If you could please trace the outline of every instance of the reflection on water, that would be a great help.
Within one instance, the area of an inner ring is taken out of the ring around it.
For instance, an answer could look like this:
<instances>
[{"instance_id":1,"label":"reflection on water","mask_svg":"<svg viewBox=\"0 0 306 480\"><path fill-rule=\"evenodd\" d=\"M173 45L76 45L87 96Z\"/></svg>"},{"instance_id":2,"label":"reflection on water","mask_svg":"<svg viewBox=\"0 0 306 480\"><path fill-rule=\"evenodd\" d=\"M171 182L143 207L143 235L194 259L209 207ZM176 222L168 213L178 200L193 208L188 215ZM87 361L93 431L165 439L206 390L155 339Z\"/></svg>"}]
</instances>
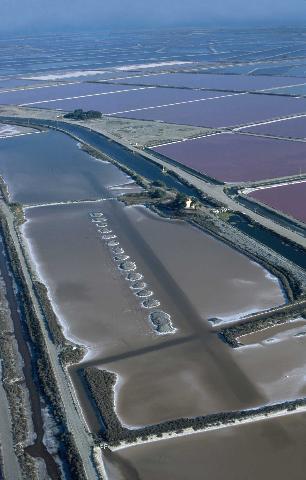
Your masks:
<instances>
[{"instance_id":1,"label":"reflection on water","mask_svg":"<svg viewBox=\"0 0 306 480\"><path fill-rule=\"evenodd\" d=\"M8 138L0 142L0 174L8 184L11 200L27 204L103 198L115 196L119 192L109 191L109 187L131 182L131 179L111 164L93 158L78 148L76 143L64 134L53 132L49 132L38 135L33 135L14 138Z\"/></svg>"}]
</instances>

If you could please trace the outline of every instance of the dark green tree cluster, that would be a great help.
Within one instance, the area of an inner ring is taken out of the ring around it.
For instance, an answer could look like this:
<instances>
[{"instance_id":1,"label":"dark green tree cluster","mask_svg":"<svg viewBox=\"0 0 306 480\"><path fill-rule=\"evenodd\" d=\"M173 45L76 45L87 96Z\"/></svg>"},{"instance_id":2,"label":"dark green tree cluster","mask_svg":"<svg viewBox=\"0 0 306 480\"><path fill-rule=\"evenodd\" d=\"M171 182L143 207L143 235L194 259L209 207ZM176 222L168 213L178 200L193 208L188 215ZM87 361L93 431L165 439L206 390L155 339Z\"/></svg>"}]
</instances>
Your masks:
<instances>
[{"instance_id":1,"label":"dark green tree cluster","mask_svg":"<svg viewBox=\"0 0 306 480\"><path fill-rule=\"evenodd\" d=\"M102 113L98 111L92 110L87 111L83 111L83 109L76 109L72 112L70 112L64 115L64 118L77 120L81 120L98 119L102 117Z\"/></svg>"}]
</instances>

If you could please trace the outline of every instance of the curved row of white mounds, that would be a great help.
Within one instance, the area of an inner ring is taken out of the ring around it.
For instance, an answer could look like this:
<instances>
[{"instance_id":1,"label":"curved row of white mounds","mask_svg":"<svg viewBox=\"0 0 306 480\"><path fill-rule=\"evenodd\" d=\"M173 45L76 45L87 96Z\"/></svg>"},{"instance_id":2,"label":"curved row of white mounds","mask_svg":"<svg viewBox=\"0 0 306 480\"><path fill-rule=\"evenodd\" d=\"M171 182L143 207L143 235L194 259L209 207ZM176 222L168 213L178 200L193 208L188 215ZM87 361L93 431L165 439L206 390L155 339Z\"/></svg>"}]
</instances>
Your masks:
<instances>
[{"instance_id":1,"label":"curved row of white mounds","mask_svg":"<svg viewBox=\"0 0 306 480\"><path fill-rule=\"evenodd\" d=\"M145 299L141 304L143 308L152 309L150 308L155 308L159 306L160 306L160 301L156 299L148 298L149 299Z\"/></svg>"},{"instance_id":2,"label":"curved row of white mounds","mask_svg":"<svg viewBox=\"0 0 306 480\"><path fill-rule=\"evenodd\" d=\"M141 290L147 287L147 284L145 282L141 281L137 281L135 282L131 285L131 289L140 290Z\"/></svg>"},{"instance_id":3,"label":"curved row of white mounds","mask_svg":"<svg viewBox=\"0 0 306 480\"><path fill-rule=\"evenodd\" d=\"M160 306L160 301L156 299L152 298L154 292L149 289L147 285L143 280L143 275L140 273L135 271L137 268L136 263L131 260L122 247L121 247L116 235L108 227L107 221L103 214L99 212L90 214L91 220L96 226L98 231L103 239L111 250L114 259L117 263L119 270L126 273L125 279L131 283L130 287L138 298L142 299L141 304L142 307L148 309L156 308ZM163 335L175 332L176 330L172 324L170 315L161 310L154 310L153 312L149 313L148 318L153 328L158 334Z\"/></svg>"},{"instance_id":4,"label":"curved row of white mounds","mask_svg":"<svg viewBox=\"0 0 306 480\"><path fill-rule=\"evenodd\" d=\"M120 270L126 271L127 272L136 270L136 263L128 260L120 263L119 266Z\"/></svg>"},{"instance_id":5,"label":"curved row of white mounds","mask_svg":"<svg viewBox=\"0 0 306 480\"><path fill-rule=\"evenodd\" d=\"M173 333L177 330L173 327L171 320L171 316L167 313L161 310L155 310L149 314L149 320L150 320L152 324L154 329L160 334L166 334Z\"/></svg>"},{"instance_id":6,"label":"curved row of white mounds","mask_svg":"<svg viewBox=\"0 0 306 480\"><path fill-rule=\"evenodd\" d=\"M133 282L141 280L143 277L143 275L142 274L137 272L132 272L134 273L129 273L126 277L127 280Z\"/></svg>"}]
</instances>

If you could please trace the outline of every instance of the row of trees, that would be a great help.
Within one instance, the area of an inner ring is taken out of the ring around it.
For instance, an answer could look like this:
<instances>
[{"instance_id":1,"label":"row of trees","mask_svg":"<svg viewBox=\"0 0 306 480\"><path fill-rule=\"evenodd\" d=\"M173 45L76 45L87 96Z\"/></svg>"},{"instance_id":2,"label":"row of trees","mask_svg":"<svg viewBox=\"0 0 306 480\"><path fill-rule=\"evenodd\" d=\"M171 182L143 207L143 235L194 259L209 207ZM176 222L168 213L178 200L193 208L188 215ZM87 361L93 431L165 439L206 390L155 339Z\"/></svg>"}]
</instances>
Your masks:
<instances>
[{"instance_id":1,"label":"row of trees","mask_svg":"<svg viewBox=\"0 0 306 480\"><path fill-rule=\"evenodd\" d=\"M83 111L83 109L76 109L72 112L70 112L64 115L64 118L78 120L83 120L98 119L102 117L102 113L98 111L92 110L87 111Z\"/></svg>"}]
</instances>

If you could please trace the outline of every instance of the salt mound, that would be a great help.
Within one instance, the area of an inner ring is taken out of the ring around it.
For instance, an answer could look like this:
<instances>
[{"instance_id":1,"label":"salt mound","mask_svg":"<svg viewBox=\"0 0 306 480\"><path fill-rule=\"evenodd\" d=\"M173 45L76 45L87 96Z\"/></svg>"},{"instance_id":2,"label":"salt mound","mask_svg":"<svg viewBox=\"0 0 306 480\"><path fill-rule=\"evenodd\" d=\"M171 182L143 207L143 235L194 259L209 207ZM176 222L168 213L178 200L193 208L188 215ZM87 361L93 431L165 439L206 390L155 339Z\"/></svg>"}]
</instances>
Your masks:
<instances>
[{"instance_id":1,"label":"salt mound","mask_svg":"<svg viewBox=\"0 0 306 480\"><path fill-rule=\"evenodd\" d=\"M143 275L137 272L138 273L129 273L126 278L128 280L132 282L138 281L142 279L143 277Z\"/></svg>"},{"instance_id":2,"label":"salt mound","mask_svg":"<svg viewBox=\"0 0 306 480\"><path fill-rule=\"evenodd\" d=\"M89 213L89 216L93 218L98 217L102 217L105 215L101 212L91 212L93 213Z\"/></svg>"},{"instance_id":3,"label":"salt mound","mask_svg":"<svg viewBox=\"0 0 306 480\"><path fill-rule=\"evenodd\" d=\"M111 247L119 245L119 242L114 240L112 240L108 242L107 245Z\"/></svg>"},{"instance_id":4,"label":"salt mound","mask_svg":"<svg viewBox=\"0 0 306 480\"><path fill-rule=\"evenodd\" d=\"M144 289L143 289L137 292L136 295L140 297L149 297L153 295L153 292L146 288Z\"/></svg>"},{"instance_id":5,"label":"salt mound","mask_svg":"<svg viewBox=\"0 0 306 480\"><path fill-rule=\"evenodd\" d=\"M123 248L119 246L115 246L112 250L114 253L115 254L121 254L125 253Z\"/></svg>"},{"instance_id":6,"label":"salt mound","mask_svg":"<svg viewBox=\"0 0 306 480\"><path fill-rule=\"evenodd\" d=\"M142 307L150 309L150 308L154 308L160 306L160 301L156 299L151 299L151 298L144 300L141 305L143 306Z\"/></svg>"},{"instance_id":7,"label":"salt mound","mask_svg":"<svg viewBox=\"0 0 306 480\"><path fill-rule=\"evenodd\" d=\"M120 263L119 267L121 270L128 271L132 271L136 269L136 264L134 262L130 261L125 261L121 263Z\"/></svg>"},{"instance_id":8,"label":"salt mound","mask_svg":"<svg viewBox=\"0 0 306 480\"><path fill-rule=\"evenodd\" d=\"M115 261L121 262L124 261L128 260L130 257L128 255L122 254L118 254L120 255L117 255L114 257Z\"/></svg>"},{"instance_id":9,"label":"salt mound","mask_svg":"<svg viewBox=\"0 0 306 480\"><path fill-rule=\"evenodd\" d=\"M102 235L102 239L105 240L109 240L117 238L117 236L115 235Z\"/></svg>"},{"instance_id":10,"label":"salt mound","mask_svg":"<svg viewBox=\"0 0 306 480\"><path fill-rule=\"evenodd\" d=\"M141 290L146 289L144 288L148 285L145 282L137 281L135 282L131 285L132 290L133 289L137 289Z\"/></svg>"},{"instance_id":11,"label":"salt mound","mask_svg":"<svg viewBox=\"0 0 306 480\"><path fill-rule=\"evenodd\" d=\"M160 310L157 310L149 314L149 319L153 325L154 329L159 333L162 334L173 333L175 330L172 325L170 315Z\"/></svg>"}]
</instances>

